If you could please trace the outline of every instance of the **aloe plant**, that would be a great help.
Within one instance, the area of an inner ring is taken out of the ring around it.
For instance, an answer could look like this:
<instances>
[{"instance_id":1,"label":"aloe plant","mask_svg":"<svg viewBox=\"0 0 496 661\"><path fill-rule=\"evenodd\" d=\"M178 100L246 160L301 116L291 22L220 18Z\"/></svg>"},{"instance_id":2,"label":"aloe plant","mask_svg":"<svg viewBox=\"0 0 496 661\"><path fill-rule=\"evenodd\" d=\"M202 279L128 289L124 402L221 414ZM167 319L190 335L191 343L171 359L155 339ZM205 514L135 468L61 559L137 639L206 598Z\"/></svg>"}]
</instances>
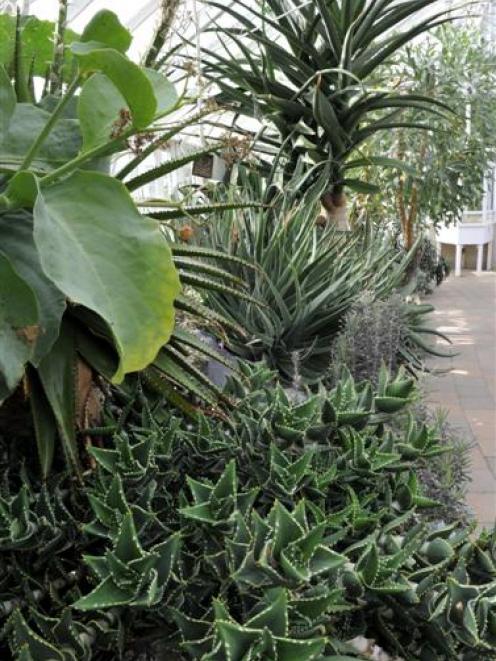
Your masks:
<instances>
[{"instance_id":1,"label":"aloe plant","mask_svg":"<svg viewBox=\"0 0 496 661\"><path fill-rule=\"evenodd\" d=\"M208 296L213 308L224 316L243 325L249 336L249 342L230 331L228 347L242 357L256 360L265 357L286 381L314 382L323 377L330 366L334 341L346 316L367 290L372 300L385 300L402 287L406 270L413 252L398 260L397 252L386 234L378 231L368 234L360 229L352 233L337 232L332 224L322 227L316 220L319 210L320 187L313 188L299 201L303 175L288 182L283 194L273 185L262 191L266 204L260 207L216 214L202 234L202 241L212 248L254 264L256 269L248 269L241 263L232 262L228 268L231 273L246 282L256 300L265 303L265 307L245 299L236 299L227 292L211 291ZM433 307L427 305L419 306L404 303L401 308L402 338L398 351L398 360L414 369L422 368L421 354L425 351L440 353L424 339L433 332L424 320ZM237 197L230 194L226 199L234 202ZM248 178L242 182L250 191Z\"/></svg>"},{"instance_id":2,"label":"aloe plant","mask_svg":"<svg viewBox=\"0 0 496 661\"><path fill-rule=\"evenodd\" d=\"M40 489L38 483L17 486L23 467L6 474L0 506L0 562L5 569L0 590L0 617L6 621L0 651L19 660L91 658L125 652L131 655L150 647L170 658L283 660L328 658L337 661L362 657L352 643L359 635L374 640L388 653L406 659L491 659L495 649L496 540L493 533L474 534L472 526L429 524L421 517L425 507L434 512L437 505L425 497L416 476L420 462L445 451L434 429L406 421L404 415L415 396L415 382L403 372L393 378L383 370L378 388L356 382L345 372L335 390L318 392L294 403L265 365L241 365L228 382L226 395L239 398L229 419L204 415L187 422L173 410L142 408L142 395L137 397L132 424L115 419L115 437L89 451L97 466L85 487L72 495L68 489Z\"/></svg>"},{"instance_id":3,"label":"aloe plant","mask_svg":"<svg viewBox=\"0 0 496 661\"><path fill-rule=\"evenodd\" d=\"M213 28L218 32L219 48L204 50L205 70L221 91L214 98L232 109L235 114L257 119L264 118L273 130L264 130L261 135L261 157L282 146L286 172L294 172L299 155L304 157L310 169L309 182L321 176L329 183L322 202L330 212L342 205L343 189L347 186L361 192L372 192L378 190L371 183L355 179L352 173L364 164L357 150L374 134L398 127L424 129L422 122L401 118L401 110L411 108L446 114L448 108L427 95L398 93L391 84L379 88L373 79L374 73L400 48L431 28L449 20L448 9L436 0L417 0L392 6L389 2L358 0L320 0L307 4L274 0L254 5L241 0L228 7L212 0L208 4L227 13L233 20L229 27ZM377 152L366 159L368 165L403 167L401 162ZM234 49L239 54L235 59L229 55Z\"/></svg>"}]
</instances>

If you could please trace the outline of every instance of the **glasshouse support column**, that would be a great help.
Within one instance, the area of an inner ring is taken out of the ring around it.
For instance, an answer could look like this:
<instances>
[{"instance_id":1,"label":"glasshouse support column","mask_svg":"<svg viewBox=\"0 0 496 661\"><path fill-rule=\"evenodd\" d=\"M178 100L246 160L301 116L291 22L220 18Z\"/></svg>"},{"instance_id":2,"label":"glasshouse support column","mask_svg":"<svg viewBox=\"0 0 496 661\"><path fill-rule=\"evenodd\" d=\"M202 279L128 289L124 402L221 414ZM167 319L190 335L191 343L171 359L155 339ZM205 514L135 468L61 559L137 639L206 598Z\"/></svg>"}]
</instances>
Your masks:
<instances>
[{"instance_id":1,"label":"glasshouse support column","mask_svg":"<svg viewBox=\"0 0 496 661\"><path fill-rule=\"evenodd\" d=\"M462 250L463 246L461 244L457 244L456 247L455 269L455 276L461 276L462 264Z\"/></svg>"},{"instance_id":2,"label":"glasshouse support column","mask_svg":"<svg viewBox=\"0 0 496 661\"><path fill-rule=\"evenodd\" d=\"M477 273L481 273L483 268L483 256L484 244L478 244L477 247L477 260L476 269Z\"/></svg>"}]
</instances>

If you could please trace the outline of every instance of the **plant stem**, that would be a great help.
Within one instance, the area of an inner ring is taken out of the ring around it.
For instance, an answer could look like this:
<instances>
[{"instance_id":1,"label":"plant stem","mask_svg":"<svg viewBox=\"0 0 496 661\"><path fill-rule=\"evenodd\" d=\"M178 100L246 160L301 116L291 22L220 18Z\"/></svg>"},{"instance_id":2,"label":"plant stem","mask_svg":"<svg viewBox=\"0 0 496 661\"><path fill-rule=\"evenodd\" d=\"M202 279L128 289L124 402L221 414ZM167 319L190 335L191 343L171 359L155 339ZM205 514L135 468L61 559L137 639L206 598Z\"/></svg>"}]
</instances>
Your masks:
<instances>
[{"instance_id":1,"label":"plant stem","mask_svg":"<svg viewBox=\"0 0 496 661\"><path fill-rule=\"evenodd\" d=\"M80 76L76 77L67 90L65 94L60 100L51 115L49 119L38 136L34 141L24 159L19 170L25 170L30 166L37 153L47 138L56 123L60 117L67 104L76 91L80 83Z\"/></svg>"},{"instance_id":2,"label":"plant stem","mask_svg":"<svg viewBox=\"0 0 496 661\"><path fill-rule=\"evenodd\" d=\"M152 43L144 58L144 66L153 68L157 68L157 59L165 43L167 37L170 32L178 8L180 4L180 0L163 0L160 9L160 18L154 36Z\"/></svg>"},{"instance_id":3,"label":"plant stem","mask_svg":"<svg viewBox=\"0 0 496 661\"><path fill-rule=\"evenodd\" d=\"M119 172L115 174L116 178L123 180L122 179L133 171L138 165L163 144L174 137L179 132L192 125L196 121L212 111L205 111L187 119L182 123L175 126L170 130L152 142L145 149L122 168Z\"/></svg>"},{"instance_id":4,"label":"plant stem","mask_svg":"<svg viewBox=\"0 0 496 661\"><path fill-rule=\"evenodd\" d=\"M112 153L112 149L120 143L128 139L140 131L134 128L130 128L117 137L102 145L100 145L79 155L40 179L41 185L47 185L52 183L61 177L70 172L84 163L95 158ZM159 127L147 129L148 133L157 132L164 129Z\"/></svg>"},{"instance_id":5,"label":"plant stem","mask_svg":"<svg viewBox=\"0 0 496 661\"><path fill-rule=\"evenodd\" d=\"M62 73L64 61L64 42L67 20L68 0L59 0L59 11L56 29L54 37L54 51L49 76L49 89L51 94L56 94L61 88L63 82Z\"/></svg>"},{"instance_id":6,"label":"plant stem","mask_svg":"<svg viewBox=\"0 0 496 661\"><path fill-rule=\"evenodd\" d=\"M104 155L110 151L113 146L126 139L132 136L136 131L131 129L120 136L102 145L96 147L83 153L72 159L49 174L41 178L40 182L42 185L46 185L50 184L89 160Z\"/></svg>"}]
</instances>

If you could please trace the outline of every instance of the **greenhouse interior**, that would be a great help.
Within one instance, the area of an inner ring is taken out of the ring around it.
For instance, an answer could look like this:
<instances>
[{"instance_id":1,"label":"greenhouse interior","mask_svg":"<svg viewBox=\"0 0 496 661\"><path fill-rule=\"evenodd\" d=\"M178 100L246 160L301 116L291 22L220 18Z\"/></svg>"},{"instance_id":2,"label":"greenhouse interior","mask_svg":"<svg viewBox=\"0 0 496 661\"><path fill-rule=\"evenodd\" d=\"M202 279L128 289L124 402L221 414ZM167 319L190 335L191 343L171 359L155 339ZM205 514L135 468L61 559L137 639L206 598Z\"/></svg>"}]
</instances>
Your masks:
<instances>
[{"instance_id":1,"label":"greenhouse interior","mask_svg":"<svg viewBox=\"0 0 496 661\"><path fill-rule=\"evenodd\" d=\"M479 661L496 657L496 1L415 0L0 0L0 659L18 661Z\"/></svg>"}]
</instances>

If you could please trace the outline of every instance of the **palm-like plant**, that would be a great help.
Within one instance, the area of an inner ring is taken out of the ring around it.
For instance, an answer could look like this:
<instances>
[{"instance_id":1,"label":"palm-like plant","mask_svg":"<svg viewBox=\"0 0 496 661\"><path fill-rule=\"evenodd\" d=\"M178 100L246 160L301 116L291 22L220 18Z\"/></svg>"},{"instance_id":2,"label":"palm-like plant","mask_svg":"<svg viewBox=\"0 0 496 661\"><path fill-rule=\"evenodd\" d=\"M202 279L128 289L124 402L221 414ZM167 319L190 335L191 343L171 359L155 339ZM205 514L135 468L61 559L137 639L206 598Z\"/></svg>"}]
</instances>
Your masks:
<instances>
[{"instance_id":1,"label":"palm-like plant","mask_svg":"<svg viewBox=\"0 0 496 661\"><path fill-rule=\"evenodd\" d=\"M349 172L364 165L363 158L351 158L359 147L375 133L397 127L424 128L423 124L400 119L403 108L415 108L443 114L447 107L427 96L397 93L391 83L384 89L370 82L374 74L398 49L433 27L451 19L445 7L436 0L415 0L395 3L388 0L318 0L302 4L294 0L268 0L259 9L241 0L229 6L210 0L210 4L228 13L235 21L235 27L217 29L222 48L205 51L205 71L221 90L215 99L243 116L267 119L278 133L263 132L263 152L281 146L286 156L286 171L292 173L301 154L312 167L308 183L322 175L329 183L322 200L329 212L343 204L343 188L347 186L363 192L374 192L374 186L349 176ZM379 155L367 156L366 164L401 167L400 163ZM239 57L225 56L233 47L239 50ZM425 10L432 10L426 18Z\"/></svg>"}]
</instances>

